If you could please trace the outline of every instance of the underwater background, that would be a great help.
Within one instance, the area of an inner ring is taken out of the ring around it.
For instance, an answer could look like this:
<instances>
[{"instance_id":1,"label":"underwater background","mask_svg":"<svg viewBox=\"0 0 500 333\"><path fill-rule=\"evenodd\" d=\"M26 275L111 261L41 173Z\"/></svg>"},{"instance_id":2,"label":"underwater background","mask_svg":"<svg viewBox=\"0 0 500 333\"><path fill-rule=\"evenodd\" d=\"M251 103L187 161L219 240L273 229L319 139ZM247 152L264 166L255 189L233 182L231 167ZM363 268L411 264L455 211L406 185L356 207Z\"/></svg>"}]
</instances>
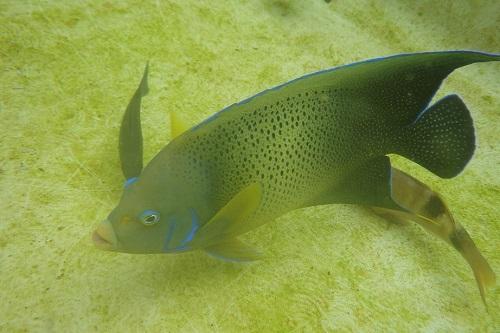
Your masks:
<instances>
[{"instance_id":1,"label":"underwater background","mask_svg":"<svg viewBox=\"0 0 500 333\"><path fill-rule=\"evenodd\" d=\"M458 252L415 225L402 226L388 222L357 206L335 205L297 210L244 236L244 240L266 253L263 260L249 264L233 264L215 260L200 252L171 255L132 255L98 251L92 244L89 233L106 217L121 195L123 181L118 158L118 133L122 114L139 81L146 61L150 61L150 94L144 99L142 115L146 163L170 140L169 113L174 110L193 125L227 105L305 73L378 56L417 51L467 49L500 53L500 1L323 1L319 0L191 1L4 1L0 1L0 258L0 332L114 332L135 331L164 332L277 332L362 331L500 332L500 288L496 286L487 292L488 312L483 305L471 271ZM456 219L463 224L496 273L500 275L500 133L500 63L482 63L457 70L445 82L436 99L455 91L464 99L472 114L476 127L477 151L465 171L454 179L442 180L412 162L394 156L392 164L409 172L442 194Z\"/></svg>"}]
</instances>

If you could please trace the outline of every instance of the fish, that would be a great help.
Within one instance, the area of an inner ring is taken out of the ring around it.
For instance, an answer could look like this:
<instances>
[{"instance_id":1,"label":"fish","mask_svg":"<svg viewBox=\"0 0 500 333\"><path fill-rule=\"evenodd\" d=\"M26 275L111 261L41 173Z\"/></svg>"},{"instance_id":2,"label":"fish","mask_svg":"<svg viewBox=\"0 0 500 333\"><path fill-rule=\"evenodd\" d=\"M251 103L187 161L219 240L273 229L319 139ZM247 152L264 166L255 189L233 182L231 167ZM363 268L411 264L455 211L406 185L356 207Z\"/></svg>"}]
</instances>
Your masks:
<instances>
[{"instance_id":1,"label":"fish","mask_svg":"<svg viewBox=\"0 0 500 333\"><path fill-rule=\"evenodd\" d=\"M403 54L367 60L312 73L263 91L223 109L195 126L190 126L176 113L170 112L173 139L143 168L143 144L140 120L141 101L148 93L149 62L145 67L143 76L124 113L119 134L119 154L125 182L123 192L118 204L92 234L93 243L100 249L128 253L177 253L189 251L203 251L212 257L233 262L245 262L261 259L262 253L237 238L292 210L319 205L352 204L370 207L380 216L395 221L414 221L429 232L439 237L461 253L472 268L483 299L485 287L494 284L495 275L463 227L454 220L441 196L408 174L391 166L389 154L396 154L404 157L442 178L453 178L463 170L475 151L475 136L473 122L468 108L457 94L450 94L431 104L432 99L444 79L456 69L474 63L500 61L500 55L473 51L438 51Z\"/></svg>"}]
</instances>

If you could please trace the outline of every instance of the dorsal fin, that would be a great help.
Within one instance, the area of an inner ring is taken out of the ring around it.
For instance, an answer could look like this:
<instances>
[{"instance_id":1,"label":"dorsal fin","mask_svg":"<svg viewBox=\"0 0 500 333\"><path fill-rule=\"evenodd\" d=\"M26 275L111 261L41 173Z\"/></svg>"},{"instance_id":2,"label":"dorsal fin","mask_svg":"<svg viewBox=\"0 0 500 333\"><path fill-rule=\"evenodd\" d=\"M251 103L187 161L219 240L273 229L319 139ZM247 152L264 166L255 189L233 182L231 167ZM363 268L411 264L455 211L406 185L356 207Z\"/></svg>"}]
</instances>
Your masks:
<instances>
[{"instance_id":1,"label":"dorsal fin","mask_svg":"<svg viewBox=\"0 0 500 333\"><path fill-rule=\"evenodd\" d=\"M469 51L448 51L444 52L428 52L399 55L369 60L337 68L326 74L324 80L328 85L328 76L333 86L348 87L344 97L357 97L351 107L359 114L373 110L384 110L383 116L387 117L390 122L397 126L408 125L415 121L419 115L429 104L444 79L457 68L478 62L500 61L500 55Z\"/></svg>"},{"instance_id":2,"label":"dorsal fin","mask_svg":"<svg viewBox=\"0 0 500 333\"><path fill-rule=\"evenodd\" d=\"M147 81L148 75L149 63L147 63L145 67L141 81L129 103L125 111L120 129L119 140L119 151L122 171L124 176L128 180L139 176L142 170L143 164L143 142L140 117L141 103L142 97L146 96L149 90Z\"/></svg>"},{"instance_id":3,"label":"dorsal fin","mask_svg":"<svg viewBox=\"0 0 500 333\"><path fill-rule=\"evenodd\" d=\"M183 119L175 112L171 112L170 115L171 129L171 133L172 139L173 139L179 136L190 128L189 124Z\"/></svg>"},{"instance_id":4,"label":"dorsal fin","mask_svg":"<svg viewBox=\"0 0 500 333\"><path fill-rule=\"evenodd\" d=\"M223 116L228 117L228 111L242 109L255 109L273 102L278 99L306 92L318 90L330 90L333 99L338 103L346 103L350 108L349 114L362 120L371 117L371 112L379 112L379 117L386 117L387 123L392 124L396 128L408 125L414 122L422 111L427 107L444 79L452 72L460 67L479 62L500 61L500 54L493 54L471 51L439 51L404 54L365 60L308 74L277 86L273 87L225 108L209 119Z\"/></svg>"}]
</instances>

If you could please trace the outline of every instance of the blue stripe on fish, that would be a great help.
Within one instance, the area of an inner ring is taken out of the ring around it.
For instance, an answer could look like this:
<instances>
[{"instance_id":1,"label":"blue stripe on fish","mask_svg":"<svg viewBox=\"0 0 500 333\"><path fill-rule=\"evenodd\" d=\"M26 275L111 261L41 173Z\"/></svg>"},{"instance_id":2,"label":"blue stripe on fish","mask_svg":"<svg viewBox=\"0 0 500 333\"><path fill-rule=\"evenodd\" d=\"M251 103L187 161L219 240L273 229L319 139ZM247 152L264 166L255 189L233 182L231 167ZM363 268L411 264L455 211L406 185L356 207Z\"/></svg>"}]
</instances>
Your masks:
<instances>
[{"instance_id":1,"label":"blue stripe on fish","mask_svg":"<svg viewBox=\"0 0 500 333\"><path fill-rule=\"evenodd\" d=\"M176 228L176 220L173 218L172 218L166 235L163 247L163 251L165 252L169 252L169 248L168 247L171 240L173 236L175 228Z\"/></svg>"},{"instance_id":2,"label":"blue stripe on fish","mask_svg":"<svg viewBox=\"0 0 500 333\"><path fill-rule=\"evenodd\" d=\"M188 243L191 242L194 237L195 234L199 227L199 219L194 209L190 209L191 217L191 228L190 230L179 246L174 249L174 251L181 251L189 249Z\"/></svg>"},{"instance_id":3,"label":"blue stripe on fish","mask_svg":"<svg viewBox=\"0 0 500 333\"><path fill-rule=\"evenodd\" d=\"M133 177L128 179L127 179L124 184L124 188L128 188L131 184L135 183L138 179L138 177Z\"/></svg>"}]
</instances>

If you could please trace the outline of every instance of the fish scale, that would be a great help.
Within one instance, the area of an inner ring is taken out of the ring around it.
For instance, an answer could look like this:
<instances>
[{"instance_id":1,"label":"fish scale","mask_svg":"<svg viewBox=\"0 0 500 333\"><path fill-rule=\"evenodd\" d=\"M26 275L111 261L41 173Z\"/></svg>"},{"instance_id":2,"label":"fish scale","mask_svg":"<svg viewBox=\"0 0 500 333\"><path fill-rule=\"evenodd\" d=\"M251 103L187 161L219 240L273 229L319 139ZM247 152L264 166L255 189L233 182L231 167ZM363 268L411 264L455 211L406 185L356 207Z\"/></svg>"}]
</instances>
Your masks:
<instances>
[{"instance_id":1,"label":"fish scale","mask_svg":"<svg viewBox=\"0 0 500 333\"><path fill-rule=\"evenodd\" d=\"M368 143L357 142L349 146L346 141L350 134L348 129L336 128L335 124L343 122L342 102L332 103L331 100L340 100L332 90L315 90L310 92L284 97L272 104L262 106L252 111L247 111L247 105L238 105L242 110L233 109L229 111L236 116L218 123L209 131L194 131L186 134L183 140L187 154L192 156L192 168L207 169L212 177L217 180L213 187L217 192L210 195L220 198L219 206L226 202L244 186L256 181L264 183L264 195L261 208L256 217L266 219L281 215L281 212L301 207L319 192L327 183L325 179L333 178L346 172L360 157L349 152L355 150L360 151L364 145L369 149L374 147ZM191 177L202 173L195 171ZM338 146L345 146L342 150L338 150Z\"/></svg>"}]
</instances>

